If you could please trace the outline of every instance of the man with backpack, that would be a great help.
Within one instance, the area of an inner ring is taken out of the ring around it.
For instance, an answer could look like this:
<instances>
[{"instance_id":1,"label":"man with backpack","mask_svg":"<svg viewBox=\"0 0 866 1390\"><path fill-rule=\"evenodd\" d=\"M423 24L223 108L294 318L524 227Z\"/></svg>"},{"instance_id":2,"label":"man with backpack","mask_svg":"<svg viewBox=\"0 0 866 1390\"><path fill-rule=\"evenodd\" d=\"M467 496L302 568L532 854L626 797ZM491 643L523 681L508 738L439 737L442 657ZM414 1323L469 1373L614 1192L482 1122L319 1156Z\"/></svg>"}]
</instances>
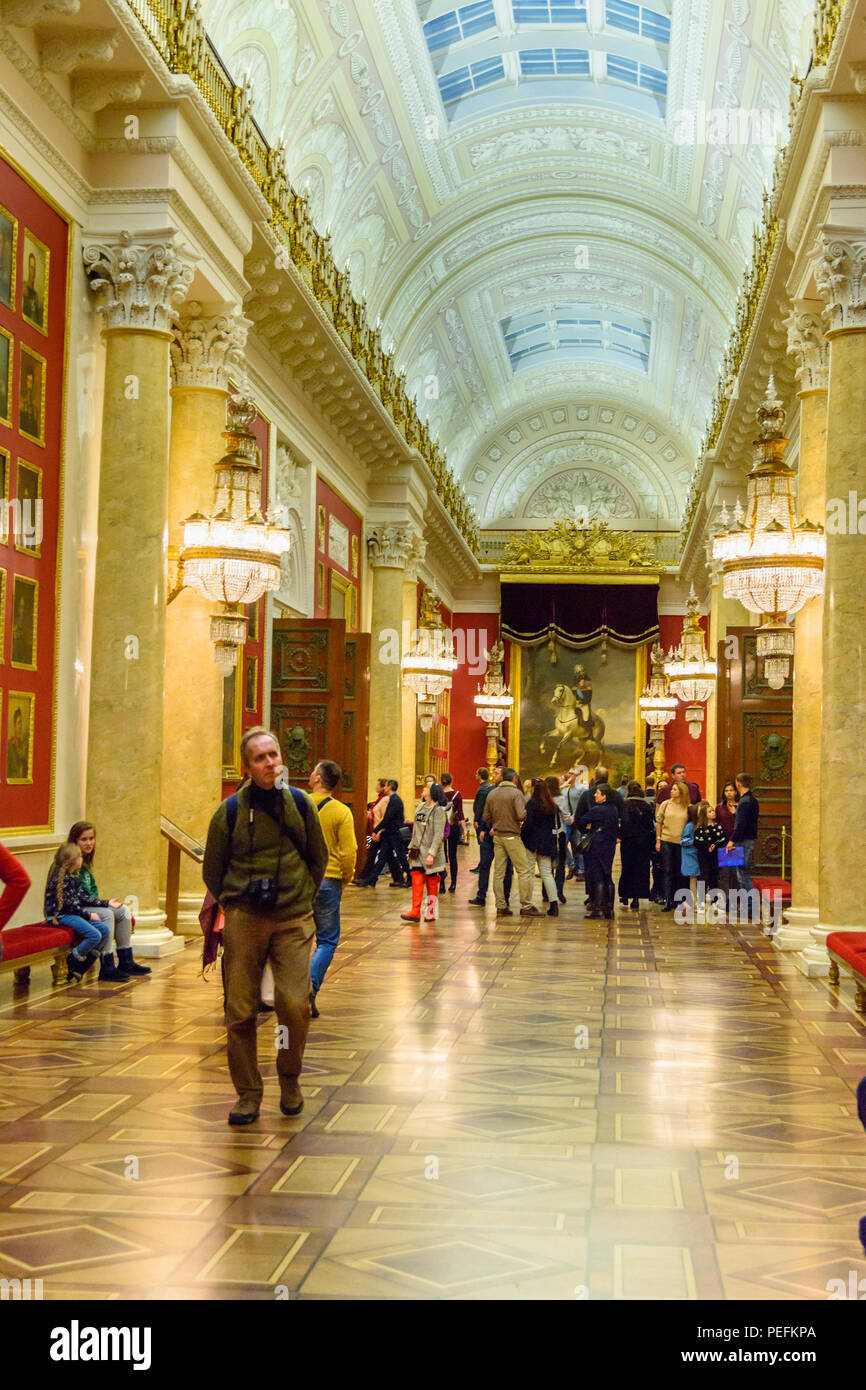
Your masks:
<instances>
[{"instance_id":1,"label":"man with backpack","mask_svg":"<svg viewBox=\"0 0 866 1390\"><path fill-rule=\"evenodd\" d=\"M263 967L268 960L274 973L281 1111L294 1116L304 1107L298 1079L311 1015L310 943L315 927L312 909L328 863L328 852L314 803L302 790L275 786L283 764L277 737L262 727L247 730L240 744L240 764L250 782L218 806L209 826L203 868L204 883L224 910L223 941L228 1065L239 1099L229 1115L229 1125L247 1125L258 1118L264 1088L257 1062L257 1016Z\"/></svg>"}]
</instances>

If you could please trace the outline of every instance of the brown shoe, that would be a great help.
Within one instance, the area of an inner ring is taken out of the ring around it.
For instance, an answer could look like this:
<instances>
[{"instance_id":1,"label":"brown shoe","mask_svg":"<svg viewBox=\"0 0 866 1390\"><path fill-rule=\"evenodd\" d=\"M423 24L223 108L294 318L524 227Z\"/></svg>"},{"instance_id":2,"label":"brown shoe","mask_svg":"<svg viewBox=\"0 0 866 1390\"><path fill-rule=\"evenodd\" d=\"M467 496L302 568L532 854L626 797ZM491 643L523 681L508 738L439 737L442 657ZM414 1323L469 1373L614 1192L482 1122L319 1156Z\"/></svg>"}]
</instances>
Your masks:
<instances>
[{"instance_id":1,"label":"brown shoe","mask_svg":"<svg viewBox=\"0 0 866 1390\"><path fill-rule=\"evenodd\" d=\"M289 1080L283 1083L280 1107L282 1115L293 1116L298 1114L302 1111L304 1103L303 1097L298 1082Z\"/></svg>"},{"instance_id":2,"label":"brown shoe","mask_svg":"<svg viewBox=\"0 0 866 1390\"><path fill-rule=\"evenodd\" d=\"M239 1100L230 1112L227 1123L232 1126L243 1126L255 1122L259 1117L260 1103L253 1100Z\"/></svg>"},{"instance_id":3,"label":"brown shoe","mask_svg":"<svg viewBox=\"0 0 866 1390\"><path fill-rule=\"evenodd\" d=\"M520 915L523 916L529 916L540 915L538 910L533 904L525 907L521 906Z\"/></svg>"},{"instance_id":4,"label":"brown shoe","mask_svg":"<svg viewBox=\"0 0 866 1390\"><path fill-rule=\"evenodd\" d=\"M497 909L496 913L497 917L508 917L514 915L511 909L506 907L502 909Z\"/></svg>"}]
</instances>

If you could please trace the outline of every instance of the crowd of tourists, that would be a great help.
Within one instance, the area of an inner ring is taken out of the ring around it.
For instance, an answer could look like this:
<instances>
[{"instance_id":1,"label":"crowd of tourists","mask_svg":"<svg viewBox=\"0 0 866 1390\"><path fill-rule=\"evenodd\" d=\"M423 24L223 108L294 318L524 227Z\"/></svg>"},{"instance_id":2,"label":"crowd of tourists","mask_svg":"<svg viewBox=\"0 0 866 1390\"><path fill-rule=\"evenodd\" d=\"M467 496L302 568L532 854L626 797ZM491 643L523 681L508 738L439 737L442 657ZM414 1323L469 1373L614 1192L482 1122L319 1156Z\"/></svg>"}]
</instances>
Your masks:
<instances>
[{"instance_id":1,"label":"crowd of tourists","mask_svg":"<svg viewBox=\"0 0 866 1390\"><path fill-rule=\"evenodd\" d=\"M402 917L408 923L436 922L441 892L457 892L461 849L474 828L479 853L470 905L483 908L492 886L497 918L515 915L510 901L515 885L520 917L559 916L567 882L584 883L584 917L613 918L618 890L621 907L634 911L644 899L670 912L683 894L697 900L718 886L752 890L751 871L759 811L747 772L726 783L718 806L708 802L680 764L647 788L628 780L615 791L603 766L584 784L577 768L565 777L537 777L520 784L514 768L479 768L469 817L451 774L428 775L410 821L396 779L381 779L367 810L366 855L356 876L357 846L352 812L340 799L341 767L327 758L314 766L306 792L288 783L277 737L262 727L246 731L239 750L244 781L213 813L202 866L207 895L201 911L205 967L221 956L229 1070L238 1097L228 1123L242 1126L257 1120L264 1092L257 1056L258 1017L265 1008L275 1013L281 1112L294 1117L304 1107L299 1081L310 1020L318 1016L317 997L339 942L343 887L374 888L387 867L391 887L412 893ZM78 821L55 855L43 893L45 920L68 929L74 938L67 959L69 983L78 984L98 960L98 979L115 985L152 972L132 958L133 918L120 898L100 899L94 873L96 832L92 822ZM0 845L0 931L30 887L28 875L14 857ZM621 850L618 885L612 879L617 847ZM536 878L540 884L542 908L533 903Z\"/></svg>"}]
</instances>

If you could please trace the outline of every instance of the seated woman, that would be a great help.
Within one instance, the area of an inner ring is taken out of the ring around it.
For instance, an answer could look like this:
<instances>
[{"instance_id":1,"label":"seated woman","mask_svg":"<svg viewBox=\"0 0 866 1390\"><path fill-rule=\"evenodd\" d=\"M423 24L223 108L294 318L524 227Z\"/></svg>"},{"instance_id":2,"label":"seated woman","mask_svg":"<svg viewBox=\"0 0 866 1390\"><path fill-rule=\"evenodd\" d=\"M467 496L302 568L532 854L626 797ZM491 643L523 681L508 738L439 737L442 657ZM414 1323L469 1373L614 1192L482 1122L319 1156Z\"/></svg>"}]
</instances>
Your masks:
<instances>
[{"instance_id":1,"label":"seated woman","mask_svg":"<svg viewBox=\"0 0 866 1390\"><path fill-rule=\"evenodd\" d=\"M132 976L145 976L151 973L150 969L134 962L131 943L132 921L129 909L117 898L101 903L98 898L98 891L92 868L95 851L95 827L89 822L79 821L70 828L67 842L77 845L81 852L83 861L78 876L93 906L108 929L108 933L102 954L99 979L122 983ZM114 960L115 939L117 947L118 966Z\"/></svg>"},{"instance_id":2,"label":"seated woman","mask_svg":"<svg viewBox=\"0 0 866 1390\"><path fill-rule=\"evenodd\" d=\"M107 903L92 902L77 874L82 865L82 854L77 845L66 843L59 847L49 872L44 897L44 909L46 921L69 928L80 937L67 956L68 982L73 982L87 973L108 937L108 928L96 912L98 907L107 907Z\"/></svg>"},{"instance_id":3,"label":"seated woman","mask_svg":"<svg viewBox=\"0 0 866 1390\"><path fill-rule=\"evenodd\" d=\"M586 854L586 884L591 906L586 918L613 918L615 891L611 872L620 830L620 799L607 782L594 787L593 803L588 814L580 817L579 829L582 834L592 832L593 838Z\"/></svg>"}]
</instances>

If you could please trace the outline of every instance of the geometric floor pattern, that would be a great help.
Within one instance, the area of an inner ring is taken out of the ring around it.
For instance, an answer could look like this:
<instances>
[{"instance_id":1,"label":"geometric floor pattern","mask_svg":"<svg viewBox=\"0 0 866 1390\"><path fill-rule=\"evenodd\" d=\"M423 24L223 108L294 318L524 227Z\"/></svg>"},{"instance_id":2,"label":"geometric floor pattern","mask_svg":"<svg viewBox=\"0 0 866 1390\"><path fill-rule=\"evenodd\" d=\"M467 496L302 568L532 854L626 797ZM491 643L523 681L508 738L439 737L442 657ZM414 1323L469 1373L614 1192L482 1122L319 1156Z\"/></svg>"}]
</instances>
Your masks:
<instances>
[{"instance_id":1,"label":"geometric floor pattern","mask_svg":"<svg viewBox=\"0 0 866 1390\"><path fill-rule=\"evenodd\" d=\"M579 885L558 919L503 919L465 904L476 880L463 870L457 894L444 896L435 930L402 923L403 895L383 888L344 894L343 939L321 995L306 1054L303 1114L281 1117L273 1061L274 1023L264 1016L258 1037L267 1094L259 1123L239 1132L225 1124L233 1096L226 1072L219 983L200 978L199 942L154 966L151 979L119 986L91 984L56 988L37 971L27 998L14 1000L8 975L0 984L0 1277L40 1278L45 1299L659 1299L826 1300L829 1280L866 1280L856 1225L866 1209L866 1139L856 1117L855 1088L866 1071L866 1029L848 993L800 975L754 927L678 925L655 910L622 914L614 924L585 921Z\"/></svg>"}]
</instances>

